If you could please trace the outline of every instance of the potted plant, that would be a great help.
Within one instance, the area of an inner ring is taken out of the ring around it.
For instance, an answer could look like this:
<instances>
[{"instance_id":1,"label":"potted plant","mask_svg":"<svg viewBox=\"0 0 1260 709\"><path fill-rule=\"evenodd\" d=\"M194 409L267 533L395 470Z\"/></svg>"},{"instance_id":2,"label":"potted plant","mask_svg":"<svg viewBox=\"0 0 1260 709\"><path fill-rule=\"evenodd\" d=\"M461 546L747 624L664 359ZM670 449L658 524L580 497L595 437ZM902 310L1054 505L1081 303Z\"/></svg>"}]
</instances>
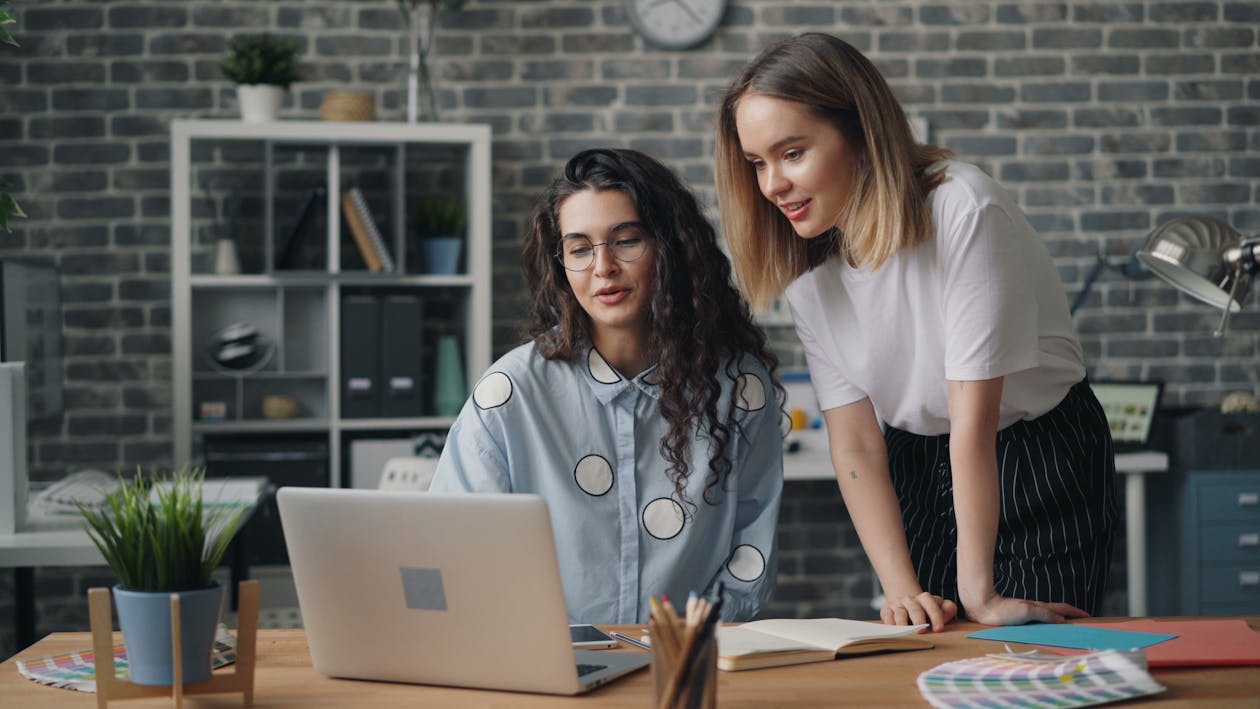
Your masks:
<instances>
[{"instance_id":1,"label":"potted plant","mask_svg":"<svg viewBox=\"0 0 1260 709\"><path fill-rule=\"evenodd\" d=\"M459 272L460 253L467 224L467 209L464 200L451 196L430 195L421 198L413 209L412 227L421 240L425 273L452 274Z\"/></svg>"},{"instance_id":2,"label":"potted plant","mask_svg":"<svg viewBox=\"0 0 1260 709\"><path fill-rule=\"evenodd\" d=\"M274 120L279 112L284 93L293 82L301 80L301 73L297 64L297 46L294 42L267 33L236 35L229 40L227 57L220 64L221 71L229 79L237 84L237 94L243 121L254 122Z\"/></svg>"},{"instance_id":3,"label":"potted plant","mask_svg":"<svg viewBox=\"0 0 1260 709\"><path fill-rule=\"evenodd\" d=\"M14 198L7 191L9 184L5 181L0 179L0 231L11 233L8 221L8 216L25 217L26 215ZM8 13L6 9L9 0L0 0L0 43L8 44L14 46L19 46L4 25L16 22Z\"/></svg>"},{"instance_id":4,"label":"potted plant","mask_svg":"<svg viewBox=\"0 0 1260 709\"><path fill-rule=\"evenodd\" d=\"M202 501L203 470L186 466L167 477L146 476L140 471L130 480L121 478L100 507L79 506L90 536L120 581L112 590L128 656L131 682L144 685L170 685L173 681L170 598L173 593L180 596L183 679L186 684L210 678L211 656L222 599L222 588L212 577L240 522L241 508L204 508Z\"/></svg>"}]
</instances>

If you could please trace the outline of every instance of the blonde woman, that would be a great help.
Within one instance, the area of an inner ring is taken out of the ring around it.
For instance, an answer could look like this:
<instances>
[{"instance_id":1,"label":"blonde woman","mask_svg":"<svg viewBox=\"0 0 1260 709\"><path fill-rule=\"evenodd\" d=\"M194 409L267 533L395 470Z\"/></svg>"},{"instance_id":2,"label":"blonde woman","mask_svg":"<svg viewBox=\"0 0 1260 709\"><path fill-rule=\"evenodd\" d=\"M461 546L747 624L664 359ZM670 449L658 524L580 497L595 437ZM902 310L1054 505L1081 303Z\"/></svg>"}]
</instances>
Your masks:
<instances>
[{"instance_id":1,"label":"blonde woman","mask_svg":"<svg viewBox=\"0 0 1260 709\"><path fill-rule=\"evenodd\" d=\"M1083 617L1100 609L1118 515L1109 427L1085 379L1082 351L1068 313L1067 298L1047 251L1017 205L990 177L938 147L917 143L889 86L867 58L839 38L811 32L768 46L733 82L720 106L716 166L722 221L739 283L755 306L786 292L828 431L832 459L844 501L887 596L880 616L889 624L928 623L937 631L958 614L992 626Z\"/></svg>"}]
</instances>

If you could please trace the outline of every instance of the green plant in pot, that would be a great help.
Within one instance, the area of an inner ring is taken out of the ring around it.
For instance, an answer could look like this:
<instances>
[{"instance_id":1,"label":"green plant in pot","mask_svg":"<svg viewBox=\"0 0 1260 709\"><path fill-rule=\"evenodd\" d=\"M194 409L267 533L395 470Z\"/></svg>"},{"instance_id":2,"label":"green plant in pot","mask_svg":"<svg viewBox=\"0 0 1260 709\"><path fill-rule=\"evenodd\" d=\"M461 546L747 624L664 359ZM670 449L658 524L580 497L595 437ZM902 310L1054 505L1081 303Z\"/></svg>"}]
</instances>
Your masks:
<instances>
[{"instance_id":1,"label":"green plant in pot","mask_svg":"<svg viewBox=\"0 0 1260 709\"><path fill-rule=\"evenodd\" d=\"M4 180L0 179L0 231L11 233L7 218L11 216L20 217L27 216L17 202L6 190L11 186ZM13 38L4 25L16 22L7 12L8 0L0 0L0 43L15 46L19 46L17 41Z\"/></svg>"},{"instance_id":2,"label":"green plant in pot","mask_svg":"<svg viewBox=\"0 0 1260 709\"><path fill-rule=\"evenodd\" d=\"M202 502L203 470L185 467L165 477L146 476L140 471L131 479L120 478L119 486L107 495L101 508L78 506L87 523L87 531L120 582L112 590L128 655L131 682L146 685L171 685L173 675L170 595L180 597L183 677L186 684L210 678L211 656L222 598L222 588L211 575L221 561L241 520L242 508L206 508Z\"/></svg>"},{"instance_id":3,"label":"green plant in pot","mask_svg":"<svg viewBox=\"0 0 1260 709\"><path fill-rule=\"evenodd\" d=\"M436 274L453 274L459 272L460 253L467 225L467 210L465 202L457 197L430 195L421 198L413 208L412 227L421 240L424 272Z\"/></svg>"},{"instance_id":4,"label":"green plant in pot","mask_svg":"<svg viewBox=\"0 0 1260 709\"><path fill-rule=\"evenodd\" d=\"M220 64L221 73L237 85L237 94L243 120L250 122L270 121L276 118L283 100L283 94L293 82L300 81L302 77L297 61L297 45L292 41L266 33L237 35L228 40L226 57Z\"/></svg>"}]
</instances>

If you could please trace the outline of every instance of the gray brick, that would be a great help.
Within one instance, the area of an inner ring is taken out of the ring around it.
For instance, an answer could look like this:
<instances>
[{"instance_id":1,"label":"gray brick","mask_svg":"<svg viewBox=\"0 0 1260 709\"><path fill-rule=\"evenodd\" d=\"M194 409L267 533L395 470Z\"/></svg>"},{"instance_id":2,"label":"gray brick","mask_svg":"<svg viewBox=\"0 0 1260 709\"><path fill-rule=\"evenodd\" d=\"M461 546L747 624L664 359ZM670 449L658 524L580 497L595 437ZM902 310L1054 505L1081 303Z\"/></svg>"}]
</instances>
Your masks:
<instances>
[{"instance_id":1,"label":"gray brick","mask_svg":"<svg viewBox=\"0 0 1260 709\"><path fill-rule=\"evenodd\" d=\"M603 78L608 80L631 79L640 79L663 80L669 78L671 67L670 61L666 59L645 59L615 60L604 61L600 63L600 71Z\"/></svg>"},{"instance_id":2,"label":"gray brick","mask_svg":"<svg viewBox=\"0 0 1260 709\"><path fill-rule=\"evenodd\" d=\"M1225 54L1221 56L1220 67L1223 74L1243 74L1250 77L1260 73L1260 53L1245 53L1241 54Z\"/></svg>"},{"instance_id":3,"label":"gray brick","mask_svg":"<svg viewBox=\"0 0 1260 709\"><path fill-rule=\"evenodd\" d=\"M996 124L999 129L1008 130L1016 130L1033 128L1048 129L1055 129L1067 127L1068 116L1067 112L1062 110L1001 110L996 113Z\"/></svg>"},{"instance_id":4,"label":"gray brick","mask_svg":"<svg viewBox=\"0 0 1260 709\"><path fill-rule=\"evenodd\" d=\"M1226 161L1220 158L1206 157L1193 157L1191 158L1159 158L1152 161L1152 175L1158 178L1211 177L1220 177L1226 175Z\"/></svg>"},{"instance_id":5,"label":"gray brick","mask_svg":"<svg viewBox=\"0 0 1260 709\"><path fill-rule=\"evenodd\" d=\"M833 7L826 5L804 5L798 6L777 4L766 8L763 12L761 19L764 24L770 27L781 26L795 26L819 27L835 25L835 13Z\"/></svg>"},{"instance_id":6,"label":"gray brick","mask_svg":"<svg viewBox=\"0 0 1260 709\"><path fill-rule=\"evenodd\" d=\"M930 105L936 103L936 93L934 84L906 84L898 83L892 85L895 97L903 106L908 108L919 104Z\"/></svg>"},{"instance_id":7,"label":"gray brick","mask_svg":"<svg viewBox=\"0 0 1260 709\"><path fill-rule=\"evenodd\" d=\"M1082 135L1062 135L1058 136L1030 136L1024 139L1024 154L1035 156L1040 155L1057 155L1088 154L1093 152L1095 141L1093 137Z\"/></svg>"},{"instance_id":8,"label":"gray brick","mask_svg":"<svg viewBox=\"0 0 1260 709\"><path fill-rule=\"evenodd\" d=\"M1122 313L1096 314L1088 312L1077 313L1075 321L1078 331L1083 334L1139 334L1147 331L1147 319L1145 313L1120 314Z\"/></svg>"},{"instance_id":9,"label":"gray brick","mask_svg":"<svg viewBox=\"0 0 1260 709\"><path fill-rule=\"evenodd\" d=\"M628 86L625 90L625 100L627 105L634 106L684 106L693 105L696 101L697 95L694 87L682 85L647 85L643 86Z\"/></svg>"},{"instance_id":10,"label":"gray brick","mask_svg":"<svg viewBox=\"0 0 1260 709\"><path fill-rule=\"evenodd\" d=\"M66 55L73 57L114 56L128 56L142 54L144 46L144 39L142 34L136 33L120 33L112 31L107 34L83 34L75 33L65 38L65 47Z\"/></svg>"},{"instance_id":11,"label":"gray brick","mask_svg":"<svg viewBox=\"0 0 1260 709\"><path fill-rule=\"evenodd\" d=\"M192 24L199 27L222 27L234 31L247 27L266 27L270 24L269 7L264 6L196 6L192 8ZM151 27L153 23L144 23L139 26ZM397 26L396 15L394 26Z\"/></svg>"},{"instance_id":12,"label":"gray brick","mask_svg":"<svg viewBox=\"0 0 1260 709\"><path fill-rule=\"evenodd\" d=\"M1139 184L1135 185L1106 185L1101 188L1101 204L1130 205L1143 205L1172 204L1175 199L1174 189L1168 185L1152 185Z\"/></svg>"},{"instance_id":13,"label":"gray brick","mask_svg":"<svg viewBox=\"0 0 1260 709\"><path fill-rule=\"evenodd\" d=\"M1179 346L1177 340L1159 339L1148 337L1143 337L1135 339L1123 339L1117 337L1109 339L1104 348L1107 357L1123 358L1127 357L1144 358L1168 358L1177 356L1179 352Z\"/></svg>"},{"instance_id":14,"label":"gray brick","mask_svg":"<svg viewBox=\"0 0 1260 709\"><path fill-rule=\"evenodd\" d=\"M1087 206L1095 203L1094 191L1092 187L1049 187L1045 188L1030 188L1024 191L1024 205L1029 207L1050 206Z\"/></svg>"},{"instance_id":15,"label":"gray brick","mask_svg":"<svg viewBox=\"0 0 1260 709\"><path fill-rule=\"evenodd\" d=\"M985 52L1024 50L1027 45L1027 38L1024 32L1007 30L986 30L982 31L960 31L955 38L955 49L962 51L987 51Z\"/></svg>"},{"instance_id":16,"label":"gray brick","mask_svg":"<svg viewBox=\"0 0 1260 709\"><path fill-rule=\"evenodd\" d=\"M594 128L594 117L588 113L548 113L541 116L533 115L522 116L519 122L519 129L525 133L540 133L545 134L575 132L591 132Z\"/></svg>"},{"instance_id":17,"label":"gray brick","mask_svg":"<svg viewBox=\"0 0 1260 709\"><path fill-rule=\"evenodd\" d=\"M663 160L708 157L701 140L686 138L649 137L629 140L630 147Z\"/></svg>"},{"instance_id":18,"label":"gray brick","mask_svg":"<svg viewBox=\"0 0 1260 709\"><path fill-rule=\"evenodd\" d=\"M1167 152L1171 146L1171 139L1166 133L1141 133L1127 132L1115 134L1104 135L1100 138L1099 147L1100 151L1106 153L1146 153Z\"/></svg>"},{"instance_id":19,"label":"gray brick","mask_svg":"<svg viewBox=\"0 0 1260 709\"><path fill-rule=\"evenodd\" d=\"M1037 162L1026 161L1003 165L998 177L1000 181L1024 182L1037 181L1056 181L1068 179L1069 169L1067 163L1061 162Z\"/></svg>"},{"instance_id":20,"label":"gray brick","mask_svg":"<svg viewBox=\"0 0 1260 709\"><path fill-rule=\"evenodd\" d=\"M1235 101L1242 98L1243 90L1243 85L1241 81L1231 81L1225 80L1215 81L1205 80L1203 81L1179 81L1174 84L1174 99L1189 101Z\"/></svg>"},{"instance_id":21,"label":"gray brick","mask_svg":"<svg viewBox=\"0 0 1260 709\"><path fill-rule=\"evenodd\" d=\"M1078 109L1073 112L1073 121L1077 127L1101 127L1140 126L1144 121L1140 113L1132 108L1118 106L1113 108L1099 109Z\"/></svg>"},{"instance_id":22,"label":"gray brick","mask_svg":"<svg viewBox=\"0 0 1260 709\"><path fill-rule=\"evenodd\" d=\"M1214 131L1179 132L1176 136L1176 145L1178 152L1220 152L1241 151L1246 149L1247 139L1244 131L1235 131L1221 130Z\"/></svg>"},{"instance_id":23,"label":"gray brick","mask_svg":"<svg viewBox=\"0 0 1260 709\"><path fill-rule=\"evenodd\" d=\"M1211 184L1189 183L1179 186L1179 192L1182 203L1191 205L1245 203L1249 201L1250 195L1250 186L1243 183L1223 183Z\"/></svg>"},{"instance_id":24,"label":"gray brick","mask_svg":"<svg viewBox=\"0 0 1260 709\"><path fill-rule=\"evenodd\" d=\"M487 81L496 82L508 81L514 78L515 66L511 61L450 60L442 62L442 81L466 82ZM538 72L547 71L545 67L563 65L567 63L560 61L553 62L523 62L521 78L533 80L541 78L570 78L562 74L546 77L539 73L527 76L526 72ZM573 78L589 78L589 65L585 76ZM574 65L584 65L586 62L570 62Z\"/></svg>"},{"instance_id":25,"label":"gray brick","mask_svg":"<svg viewBox=\"0 0 1260 709\"><path fill-rule=\"evenodd\" d=\"M1105 231L1145 230L1150 228L1150 218L1149 213L1142 211L1127 212L1111 210L1097 213L1085 212L1080 215L1080 227L1082 231Z\"/></svg>"},{"instance_id":26,"label":"gray brick","mask_svg":"<svg viewBox=\"0 0 1260 709\"><path fill-rule=\"evenodd\" d=\"M984 155L988 156L999 155L1015 155L1017 145L1015 137L967 136L958 136L946 140L943 146L961 155L968 156Z\"/></svg>"},{"instance_id":27,"label":"gray brick","mask_svg":"<svg viewBox=\"0 0 1260 709\"><path fill-rule=\"evenodd\" d=\"M1135 81L1113 82L1101 81L1097 87L1098 101L1103 102L1120 101L1137 103L1167 100L1169 93L1169 88L1167 82L1161 81Z\"/></svg>"},{"instance_id":28,"label":"gray brick","mask_svg":"<svg viewBox=\"0 0 1260 709\"><path fill-rule=\"evenodd\" d=\"M905 26L913 23L913 12L910 7L879 4L860 6L853 6L845 4L839 10L839 25L848 27L857 26Z\"/></svg>"},{"instance_id":29,"label":"gray brick","mask_svg":"<svg viewBox=\"0 0 1260 709\"><path fill-rule=\"evenodd\" d=\"M614 117L614 129L617 134L660 132L672 132L675 128L673 114L666 112L658 112L626 111L617 113Z\"/></svg>"},{"instance_id":30,"label":"gray brick","mask_svg":"<svg viewBox=\"0 0 1260 709\"><path fill-rule=\"evenodd\" d=\"M316 55L337 56L349 56L361 58L367 57L388 56L392 48L393 40L389 38L362 34L323 36L315 38L314 48Z\"/></svg>"},{"instance_id":31,"label":"gray brick","mask_svg":"<svg viewBox=\"0 0 1260 709\"><path fill-rule=\"evenodd\" d=\"M921 6L919 12L920 21L926 25L974 25L987 23L990 19L990 8L986 5L959 2L951 4L939 5L926 4Z\"/></svg>"},{"instance_id":32,"label":"gray brick","mask_svg":"<svg viewBox=\"0 0 1260 709\"><path fill-rule=\"evenodd\" d=\"M909 62L902 58L877 58L872 61L881 75L887 80L891 82L897 79L904 78L909 75Z\"/></svg>"},{"instance_id":33,"label":"gray brick","mask_svg":"<svg viewBox=\"0 0 1260 709\"><path fill-rule=\"evenodd\" d=\"M440 14L437 34L442 34L449 30L506 30L514 27L515 13L509 9L480 8L470 7L457 12L445 12Z\"/></svg>"},{"instance_id":34,"label":"gray brick","mask_svg":"<svg viewBox=\"0 0 1260 709\"><path fill-rule=\"evenodd\" d=\"M1218 7L1216 2L1154 2L1149 9L1150 20L1154 22L1174 22L1178 23L1193 22L1200 22L1216 20L1218 16Z\"/></svg>"},{"instance_id":35,"label":"gray brick","mask_svg":"<svg viewBox=\"0 0 1260 709\"><path fill-rule=\"evenodd\" d=\"M928 120L932 130L941 130L962 129L973 130L983 128L989 124L989 113L985 110L923 110L918 114Z\"/></svg>"},{"instance_id":36,"label":"gray brick","mask_svg":"<svg viewBox=\"0 0 1260 709\"><path fill-rule=\"evenodd\" d=\"M514 34L508 35L483 35L479 39L482 54L492 55L514 55L549 54L555 52L556 46L556 38L549 36L521 36Z\"/></svg>"},{"instance_id":37,"label":"gray brick","mask_svg":"<svg viewBox=\"0 0 1260 709\"><path fill-rule=\"evenodd\" d=\"M1076 103L1091 100L1091 88L1089 84L1084 82L1056 82L1054 83L1027 83L1020 86L1020 99L1025 102L1036 103Z\"/></svg>"},{"instance_id":38,"label":"gray brick","mask_svg":"<svg viewBox=\"0 0 1260 709\"><path fill-rule=\"evenodd\" d=\"M1139 57L1132 55L1120 55L1109 54L1105 55L1094 55L1074 56L1071 60L1071 73L1079 75L1102 75L1137 74L1140 68Z\"/></svg>"},{"instance_id":39,"label":"gray brick","mask_svg":"<svg viewBox=\"0 0 1260 709\"><path fill-rule=\"evenodd\" d=\"M611 52L630 52L634 46L634 37L626 33L584 33L575 35L564 35L561 41L563 53L596 53L601 54Z\"/></svg>"},{"instance_id":40,"label":"gray brick","mask_svg":"<svg viewBox=\"0 0 1260 709\"><path fill-rule=\"evenodd\" d=\"M1232 177L1243 177L1260 178L1260 157L1233 157L1229 159L1229 175Z\"/></svg>"},{"instance_id":41,"label":"gray brick","mask_svg":"<svg viewBox=\"0 0 1260 709\"><path fill-rule=\"evenodd\" d=\"M1260 107L1252 106L1236 106L1227 108L1227 123L1230 125L1242 125L1253 126L1260 125Z\"/></svg>"},{"instance_id":42,"label":"gray brick","mask_svg":"<svg viewBox=\"0 0 1260 709\"><path fill-rule=\"evenodd\" d=\"M187 81L191 71L186 63L174 61L149 61L147 62L112 62L110 66L110 81L118 83L181 82Z\"/></svg>"},{"instance_id":43,"label":"gray brick","mask_svg":"<svg viewBox=\"0 0 1260 709\"><path fill-rule=\"evenodd\" d=\"M31 139L60 139L101 137L105 134L103 118L94 116L74 118L66 118L38 116L30 119L28 134Z\"/></svg>"},{"instance_id":44,"label":"gray brick","mask_svg":"<svg viewBox=\"0 0 1260 709\"><path fill-rule=\"evenodd\" d=\"M1164 107L1152 108L1150 112L1151 124L1156 126L1165 125L1175 126L1192 125L1219 125L1222 121L1222 112L1218 107Z\"/></svg>"},{"instance_id":45,"label":"gray brick","mask_svg":"<svg viewBox=\"0 0 1260 709\"><path fill-rule=\"evenodd\" d=\"M137 108L144 109L186 109L209 108L214 105L212 90L207 88L169 88L138 89L135 94Z\"/></svg>"},{"instance_id":46,"label":"gray brick","mask_svg":"<svg viewBox=\"0 0 1260 709\"><path fill-rule=\"evenodd\" d=\"M946 33L932 32L884 32L879 34L878 41L878 47L881 52L941 52L947 50L949 46L949 37Z\"/></svg>"},{"instance_id":47,"label":"gray brick","mask_svg":"<svg viewBox=\"0 0 1260 709\"><path fill-rule=\"evenodd\" d=\"M83 110L106 111L124 110L130 107L127 92L121 89L94 89L76 88L52 90L51 95L53 109L60 111L76 111Z\"/></svg>"},{"instance_id":48,"label":"gray brick","mask_svg":"<svg viewBox=\"0 0 1260 709\"><path fill-rule=\"evenodd\" d=\"M745 63L745 59L726 59L715 57L683 57L678 60L678 78L683 80L696 79L718 79L725 82L738 73Z\"/></svg>"},{"instance_id":49,"label":"gray brick","mask_svg":"<svg viewBox=\"0 0 1260 709\"><path fill-rule=\"evenodd\" d=\"M1145 18L1145 10L1144 3L1138 2L1129 3L1115 2L1086 2L1074 4L1072 10L1072 20L1076 22L1105 22L1109 23L1140 22Z\"/></svg>"},{"instance_id":50,"label":"gray brick","mask_svg":"<svg viewBox=\"0 0 1260 709\"><path fill-rule=\"evenodd\" d=\"M1063 58L1048 56L1023 56L998 59L994 63L994 75L998 77L1048 76L1064 74L1066 66Z\"/></svg>"},{"instance_id":51,"label":"gray brick","mask_svg":"<svg viewBox=\"0 0 1260 709\"><path fill-rule=\"evenodd\" d=\"M1178 54L1176 55L1151 55L1144 58L1145 70L1147 74L1157 75L1196 74L1207 74L1215 71L1215 58L1211 55L1198 54L1196 55Z\"/></svg>"},{"instance_id":52,"label":"gray brick","mask_svg":"<svg viewBox=\"0 0 1260 709\"><path fill-rule=\"evenodd\" d=\"M1252 0L1246 0L1239 2L1225 2L1223 9L1223 19L1230 22L1260 22L1260 5Z\"/></svg>"},{"instance_id":53,"label":"gray brick","mask_svg":"<svg viewBox=\"0 0 1260 709\"><path fill-rule=\"evenodd\" d=\"M1094 49L1102 46L1102 30L1087 28L1073 27L1064 28L1034 29L1032 35L1032 48L1037 49Z\"/></svg>"},{"instance_id":54,"label":"gray brick","mask_svg":"<svg viewBox=\"0 0 1260 709\"><path fill-rule=\"evenodd\" d=\"M1252 46L1256 37L1256 32L1255 28L1227 26L1229 27L1192 27L1185 30L1183 34L1184 39L1183 43L1185 47L1204 48L1231 47L1244 48Z\"/></svg>"},{"instance_id":55,"label":"gray brick","mask_svg":"<svg viewBox=\"0 0 1260 709\"><path fill-rule=\"evenodd\" d=\"M588 8L582 7L566 8L568 7L552 8L543 7L534 9L525 10L520 13L520 21L522 28L527 29L579 28L592 26L594 19L594 13Z\"/></svg>"},{"instance_id":56,"label":"gray brick","mask_svg":"<svg viewBox=\"0 0 1260 709\"><path fill-rule=\"evenodd\" d=\"M532 106L537 104L537 91L532 87L503 87L501 88L468 88L462 92L464 103L468 106L474 108L502 108Z\"/></svg>"},{"instance_id":57,"label":"gray brick","mask_svg":"<svg viewBox=\"0 0 1260 709\"><path fill-rule=\"evenodd\" d=\"M28 81L40 84L93 83L102 83L105 78L105 66L96 62L61 62L32 62L27 65L27 71Z\"/></svg>"},{"instance_id":58,"label":"gray brick","mask_svg":"<svg viewBox=\"0 0 1260 709\"><path fill-rule=\"evenodd\" d=\"M135 215L134 202L130 197L93 197L89 198L75 197L61 197L57 199L56 216L61 219L104 219L127 218Z\"/></svg>"},{"instance_id":59,"label":"gray brick","mask_svg":"<svg viewBox=\"0 0 1260 709\"><path fill-rule=\"evenodd\" d=\"M1145 27L1141 28L1116 28L1109 33L1107 46L1119 49L1142 50L1152 48L1173 48L1179 46L1180 39L1179 32L1174 29Z\"/></svg>"},{"instance_id":60,"label":"gray brick","mask_svg":"<svg viewBox=\"0 0 1260 709\"><path fill-rule=\"evenodd\" d=\"M617 99L619 93L615 87L607 86L566 86L562 87L546 87L542 88L544 102L548 106L597 106L601 107L608 106Z\"/></svg>"},{"instance_id":61,"label":"gray brick","mask_svg":"<svg viewBox=\"0 0 1260 709\"><path fill-rule=\"evenodd\" d=\"M958 85L946 85L941 88L941 101L948 103L1008 103L1014 100L1015 92L1014 87L991 84L962 84Z\"/></svg>"},{"instance_id":62,"label":"gray brick","mask_svg":"<svg viewBox=\"0 0 1260 709\"><path fill-rule=\"evenodd\" d=\"M155 136L165 134L168 130L167 123L158 117L146 116L123 115L110 117L110 130L113 135L129 137L138 136Z\"/></svg>"},{"instance_id":63,"label":"gray brick","mask_svg":"<svg viewBox=\"0 0 1260 709\"><path fill-rule=\"evenodd\" d=\"M577 139L557 138L552 138L547 141L547 155L551 160L560 161L565 161L580 151L592 148L615 146L621 146L620 142L591 137Z\"/></svg>"},{"instance_id":64,"label":"gray brick","mask_svg":"<svg viewBox=\"0 0 1260 709\"><path fill-rule=\"evenodd\" d=\"M127 144L109 143L61 143L54 146L53 159L56 163L63 165L74 165L103 164L124 162L130 157L130 148Z\"/></svg>"},{"instance_id":65,"label":"gray brick","mask_svg":"<svg viewBox=\"0 0 1260 709\"><path fill-rule=\"evenodd\" d=\"M81 30L102 28L104 24L104 16L100 9L87 7L57 8L40 8L32 7L19 9L10 6L11 13L21 20L17 29L10 27L10 34L16 33L20 39L22 33L56 30ZM23 38L18 42L25 42Z\"/></svg>"},{"instance_id":66,"label":"gray brick","mask_svg":"<svg viewBox=\"0 0 1260 709\"><path fill-rule=\"evenodd\" d=\"M188 20L186 9L180 6L159 6L126 5L111 7L108 12L110 27L121 28L164 28L181 27L187 24Z\"/></svg>"},{"instance_id":67,"label":"gray brick","mask_svg":"<svg viewBox=\"0 0 1260 709\"><path fill-rule=\"evenodd\" d=\"M945 60L929 59L915 60L915 73L918 78L936 78L983 77L987 72L987 62L984 58L968 57L959 57Z\"/></svg>"},{"instance_id":68,"label":"gray brick","mask_svg":"<svg viewBox=\"0 0 1260 709\"><path fill-rule=\"evenodd\" d=\"M997 22L1003 24L1018 24L1032 22L1057 22L1066 19L1067 15L1066 3L1060 2L1038 2L1034 3L1018 2L1011 4L1002 4L997 7L996 14Z\"/></svg>"}]
</instances>

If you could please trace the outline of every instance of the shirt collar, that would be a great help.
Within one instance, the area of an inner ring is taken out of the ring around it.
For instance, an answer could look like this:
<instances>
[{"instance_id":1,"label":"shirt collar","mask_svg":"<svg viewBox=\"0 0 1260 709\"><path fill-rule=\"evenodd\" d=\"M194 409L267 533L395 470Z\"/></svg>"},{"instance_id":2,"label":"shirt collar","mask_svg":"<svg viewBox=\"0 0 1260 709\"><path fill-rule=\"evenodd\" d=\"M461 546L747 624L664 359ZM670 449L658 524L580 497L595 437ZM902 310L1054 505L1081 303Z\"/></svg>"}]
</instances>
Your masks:
<instances>
[{"instance_id":1,"label":"shirt collar","mask_svg":"<svg viewBox=\"0 0 1260 709\"><path fill-rule=\"evenodd\" d=\"M632 393L636 389L647 394L655 399L659 399L660 387L654 376L658 365L653 365L633 379L628 379L614 368L598 351L593 345L588 343L585 357L576 365L581 369L586 380L597 400L602 404L608 404L620 395Z\"/></svg>"}]
</instances>

